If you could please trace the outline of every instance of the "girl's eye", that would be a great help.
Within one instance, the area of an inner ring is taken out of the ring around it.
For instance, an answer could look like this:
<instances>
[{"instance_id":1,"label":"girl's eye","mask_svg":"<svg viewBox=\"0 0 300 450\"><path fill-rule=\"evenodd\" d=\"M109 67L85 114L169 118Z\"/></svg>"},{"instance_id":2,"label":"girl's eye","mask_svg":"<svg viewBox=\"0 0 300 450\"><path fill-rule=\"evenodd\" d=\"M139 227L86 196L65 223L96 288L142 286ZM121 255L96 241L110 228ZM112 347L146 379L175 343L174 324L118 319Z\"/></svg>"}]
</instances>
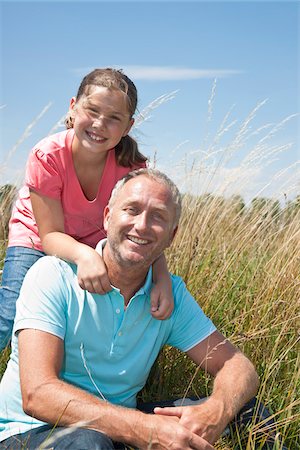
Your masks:
<instances>
[{"instance_id":1,"label":"girl's eye","mask_svg":"<svg viewBox=\"0 0 300 450\"><path fill-rule=\"evenodd\" d=\"M98 116L98 112L94 109L90 107L84 107L84 110L87 115L93 118L96 118Z\"/></svg>"},{"instance_id":2,"label":"girl's eye","mask_svg":"<svg viewBox=\"0 0 300 450\"><path fill-rule=\"evenodd\" d=\"M87 108L88 113L95 115L99 114L98 113L97 110L96 110L92 108Z\"/></svg>"}]
</instances>

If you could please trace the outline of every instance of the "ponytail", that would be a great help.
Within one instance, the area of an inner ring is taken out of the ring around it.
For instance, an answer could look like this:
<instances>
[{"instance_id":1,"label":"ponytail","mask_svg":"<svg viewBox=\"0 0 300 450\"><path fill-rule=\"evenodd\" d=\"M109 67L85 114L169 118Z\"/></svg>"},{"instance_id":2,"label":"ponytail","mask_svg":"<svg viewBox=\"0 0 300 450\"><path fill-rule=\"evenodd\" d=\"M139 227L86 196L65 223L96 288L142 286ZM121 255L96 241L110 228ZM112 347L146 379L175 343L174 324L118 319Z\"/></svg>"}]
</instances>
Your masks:
<instances>
[{"instance_id":1,"label":"ponytail","mask_svg":"<svg viewBox=\"0 0 300 450\"><path fill-rule=\"evenodd\" d=\"M73 128L74 124L74 112L71 110L69 110L65 118L64 123L67 130Z\"/></svg>"},{"instance_id":2,"label":"ponytail","mask_svg":"<svg viewBox=\"0 0 300 450\"><path fill-rule=\"evenodd\" d=\"M117 163L121 166L125 167L129 167L146 162L147 158L143 154L139 152L137 142L130 136L126 134L121 140L115 147L115 151Z\"/></svg>"}]
</instances>

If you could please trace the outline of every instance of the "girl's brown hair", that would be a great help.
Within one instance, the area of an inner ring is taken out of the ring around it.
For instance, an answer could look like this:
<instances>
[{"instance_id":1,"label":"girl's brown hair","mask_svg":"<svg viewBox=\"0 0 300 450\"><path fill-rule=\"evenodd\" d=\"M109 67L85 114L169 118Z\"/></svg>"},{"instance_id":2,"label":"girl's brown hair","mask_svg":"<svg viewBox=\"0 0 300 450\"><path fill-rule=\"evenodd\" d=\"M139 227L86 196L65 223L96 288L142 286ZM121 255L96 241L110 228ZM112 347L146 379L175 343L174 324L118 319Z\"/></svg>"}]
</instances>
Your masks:
<instances>
[{"instance_id":1,"label":"girl's brown hair","mask_svg":"<svg viewBox=\"0 0 300 450\"><path fill-rule=\"evenodd\" d=\"M77 102L82 95L88 95L91 86L97 86L115 89L119 89L127 95L128 107L131 119L135 112L137 105L137 89L133 82L120 70L109 68L105 68L103 69L95 69L84 77L79 87L76 98ZM115 148L117 163L122 166L128 167L145 162L147 158L139 152L137 142L130 136L126 134L116 146ZM69 112L65 120L66 129L73 128L73 118L71 113Z\"/></svg>"}]
</instances>

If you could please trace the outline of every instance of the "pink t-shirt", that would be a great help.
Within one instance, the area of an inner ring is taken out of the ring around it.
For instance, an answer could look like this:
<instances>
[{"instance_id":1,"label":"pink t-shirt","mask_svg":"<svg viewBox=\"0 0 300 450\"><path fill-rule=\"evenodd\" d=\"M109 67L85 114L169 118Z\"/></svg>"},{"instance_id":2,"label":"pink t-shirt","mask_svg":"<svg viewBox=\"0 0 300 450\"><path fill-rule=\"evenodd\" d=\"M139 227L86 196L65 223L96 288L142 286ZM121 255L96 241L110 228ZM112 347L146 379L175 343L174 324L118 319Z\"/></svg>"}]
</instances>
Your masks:
<instances>
[{"instance_id":1,"label":"pink t-shirt","mask_svg":"<svg viewBox=\"0 0 300 450\"><path fill-rule=\"evenodd\" d=\"M65 233L79 241L95 248L98 242L106 236L103 227L103 211L108 202L112 190L117 181L132 170L141 167L146 167L144 163L131 167L124 167L117 165L115 157L115 149L109 150L96 198L90 201L85 197L77 177L73 163L71 146L75 131L71 129L53 135L44 139L37 144L29 156L26 169L25 184L21 189L17 200L14 206L9 226L9 246L23 246L43 251L32 209L30 198L29 188L45 196L61 201L64 213L65 223Z\"/></svg>"}]
</instances>

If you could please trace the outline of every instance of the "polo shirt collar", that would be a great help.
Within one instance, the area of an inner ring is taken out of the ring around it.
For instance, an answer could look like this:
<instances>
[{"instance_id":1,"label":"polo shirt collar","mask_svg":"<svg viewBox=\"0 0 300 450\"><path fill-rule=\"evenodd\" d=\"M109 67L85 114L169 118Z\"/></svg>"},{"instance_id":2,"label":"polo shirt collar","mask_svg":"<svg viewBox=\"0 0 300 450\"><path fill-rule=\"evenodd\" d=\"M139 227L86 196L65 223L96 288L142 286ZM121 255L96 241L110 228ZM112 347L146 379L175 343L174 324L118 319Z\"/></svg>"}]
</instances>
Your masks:
<instances>
[{"instance_id":1,"label":"polo shirt collar","mask_svg":"<svg viewBox=\"0 0 300 450\"><path fill-rule=\"evenodd\" d=\"M142 294L150 295L150 293L152 286L152 266L150 266L149 271L148 271L144 285L134 294L134 297L138 295L144 295ZM97 245L95 249L100 255L102 258L103 254L103 250L105 245L107 241L107 238L103 238L105 239L100 240ZM113 289L120 293L120 290L116 287L112 285Z\"/></svg>"}]
</instances>

